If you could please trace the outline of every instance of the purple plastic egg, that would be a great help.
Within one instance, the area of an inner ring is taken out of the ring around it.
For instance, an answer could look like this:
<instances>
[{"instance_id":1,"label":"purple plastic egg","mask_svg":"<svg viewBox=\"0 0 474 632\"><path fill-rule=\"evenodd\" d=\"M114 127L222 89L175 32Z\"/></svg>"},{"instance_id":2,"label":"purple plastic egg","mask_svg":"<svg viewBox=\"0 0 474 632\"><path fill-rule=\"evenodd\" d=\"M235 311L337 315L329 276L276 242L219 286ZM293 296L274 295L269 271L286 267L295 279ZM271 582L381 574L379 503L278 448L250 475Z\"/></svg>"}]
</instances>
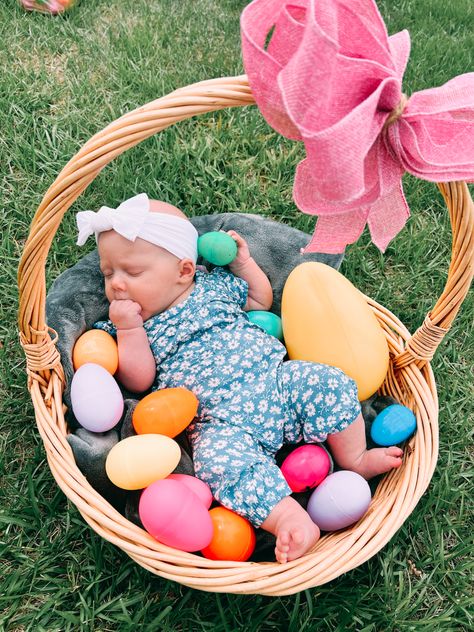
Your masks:
<instances>
[{"instance_id":1,"label":"purple plastic egg","mask_svg":"<svg viewBox=\"0 0 474 632\"><path fill-rule=\"evenodd\" d=\"M346 527L358 521L366 512L370 504L371 498L370 488L366 480L357 473L345 470L336 472L327 477L312 494L308 503L307 510L312 520L324 531L335 531Z\"/></svg>"},{"instance_id":2,"label":"purple plastic egg","mask_svg":"<svg viewBox=\"0 0 474 632\"><path fill-rule=\"evenodd\" d=\"M71 385L71 402L74 415L81 426L92 432L106 432L115 426L122 416L124 405L123 398L118 384L109 372L101 366L93 363L85 363L74 374Z\"/></svg>"},{"instance_id":3,"label":"purple plastic egg","mask_svg":"<svg viewBox=\"0 0 474 632\"><path fill-rule=\"evenodd\" d=\"M324 480L330 471L331 463L328 453L321 446L310 444L297 448L286 457L281 466L281 470L284 476L293 492L299 492L316 487Z\"/></svg>"}]
</instances>

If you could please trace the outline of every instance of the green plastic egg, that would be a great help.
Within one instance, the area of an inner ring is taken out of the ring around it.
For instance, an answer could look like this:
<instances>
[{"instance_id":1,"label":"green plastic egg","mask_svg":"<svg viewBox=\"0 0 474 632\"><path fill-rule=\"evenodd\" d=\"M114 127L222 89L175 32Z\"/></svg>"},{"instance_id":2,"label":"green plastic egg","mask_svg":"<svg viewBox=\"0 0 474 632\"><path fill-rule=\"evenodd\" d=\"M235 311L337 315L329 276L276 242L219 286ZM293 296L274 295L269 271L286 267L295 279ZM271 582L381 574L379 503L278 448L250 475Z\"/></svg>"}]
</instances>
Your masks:
<instances>
[{"instance_id":1,"label":"green plastic egg","mask_svg":"<svg viewBox=\"0 0 474 632\"><path fill-rule=\"evenodd\" d=\"M198 239L198 252L201 257L212 264L218 266L223 266L227 265L233 261L237 254L237 245L234 239L229 235L223 232L213 231L201 235Z\"/></svg>"},{"instance_id":2,"label":"green plastic egg","mask_svg":"<svg viewBox=\"0 0 474 632\"><path fill-rule=\"evenodd\" d=\"M256 310L247 312L247 315L250 321L257 325L269 334L280 340L284 339L283 338L282 322L279 316L271 312L265 311Z\"/></svg>"}]
</instances>

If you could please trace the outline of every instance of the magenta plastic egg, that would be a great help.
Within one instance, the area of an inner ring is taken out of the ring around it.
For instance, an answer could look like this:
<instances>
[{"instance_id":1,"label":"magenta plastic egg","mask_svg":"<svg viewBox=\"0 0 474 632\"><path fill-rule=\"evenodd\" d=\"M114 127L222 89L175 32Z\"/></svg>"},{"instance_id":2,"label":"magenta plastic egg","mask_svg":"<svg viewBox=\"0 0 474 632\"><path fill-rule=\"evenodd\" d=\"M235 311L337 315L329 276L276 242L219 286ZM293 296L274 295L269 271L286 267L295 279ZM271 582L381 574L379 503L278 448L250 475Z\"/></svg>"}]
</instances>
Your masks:
<instances>
[{"instance_id":1,"label":"magenta plastic egg","mask_svg":"<svg viewBox=\"0 0 474 632\"><path fill-rule=\"evenodd\" d=\"M139 515L145 529L157 540L165 545L189 552L198 551L208 546L213 536L213 524L208 511L198 496L187 486L180 481L167 478L153 483L145 489L141 495L139 503Z\"/></svg>"},{"instance_id":2,"label":"magenta plastic egg","mask_svg":"<svg viewBox=\"0 0 474 632\"><path fill-rule=\"evenodd\" d=\"M312 520L324 531L335 531L346 527L358 521L366 512L370 504L371 498L370 488L366 480L357 473L345 470L336 472L328 476L311 495L308 503L307 510Z\"/></svg>"},{"instance_id":3,"label":"magenta plastic egg","mask_svg":"<svg viewBox=\"0 0 474 632\"><path fill-rule=\"evenodd\" d=\"M320 446L311 444L298 447L286 457L281 466L281 470L284 476L293 492L300 492L317 486L324 480L330 471L331 463L328 453Z\"/></svg>"},{"instance_id":4,"label":"magenta plastic egg","mask_svg":"<svg viewBox=\"0 0 474 632\"><path fill-rule=\"evenodd\" d=\"M213 500L213 496L209 486L204 482L193 476L177 473L173 473L168 476L167 479L175 480L180 482L187 486L192 491L196 494L206 508L207 510L211 505Z\"/></svg>"},{"instance_id":5,"label":"magenta plastic egg","mask_svg":"<svg viewBox=\"0 0 474 632\"><path fill-rule=\"evenodd\" d=\"M124 405L123 398L118 384L109 372L101 366L91 363L85 363L75 372L71 384L71 401L73 413L80 425L92 432L106 432L115 426L122 416Z\"/></svg>"}]
</instances>

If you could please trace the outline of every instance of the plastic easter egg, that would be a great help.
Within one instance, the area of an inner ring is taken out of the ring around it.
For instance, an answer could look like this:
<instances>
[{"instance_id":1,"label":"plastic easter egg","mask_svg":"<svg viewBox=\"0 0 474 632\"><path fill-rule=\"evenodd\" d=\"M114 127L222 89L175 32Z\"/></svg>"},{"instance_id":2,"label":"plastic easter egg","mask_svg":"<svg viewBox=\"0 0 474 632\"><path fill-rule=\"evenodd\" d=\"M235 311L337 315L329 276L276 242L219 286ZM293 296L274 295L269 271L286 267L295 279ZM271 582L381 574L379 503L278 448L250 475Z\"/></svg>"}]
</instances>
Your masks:
<instances>
[{"instance_id":1,"label":"plastic easter egg","mask_svg":"<svg viewBox=\"0 0 474 632\"><path fill-rule=\"evenodd\" d=\"M137 434L157 433L173 438L185 429L197 414L198 400L192 392L185 388L179 387L175 388L167 388L152 392L139 401L132 415L132 423Z\"/></svg>"},{"instance_id":2,"label":"plastic easter egg","mask_svg":"<svg viewBox=\"0 0 474 632\"><path fill-rule=\"evenodd\" d=\"M132 436L120 441L112 448L107 457L105 466L107 475L116 486L128 490L143 489L156 480L166 478L177 466L181 457L181 451L179 445L171 438L156 434L145 434Z\"/></svg>"},{"instance_id":3,"label":"plastic easter egg","mask_svg":"<svg viewBox=\"0 0 474 632\"><path fill-rule=\"evenodd\" d=\"M317 486L325 479L329 472L331 466L331 462L328 453L321 446L313 445L305 445L297 448L286 457L281 466L281 470L284 476L293 492L301 492Z\"/></svg>"},{"instance_id":4,"label":"plastic easter egg","mask_svg":"<svg viewBox=\"0 0 474 632\"><path fill-rule=\"evenodd\" d=\"M246 561L252 554L255 548L256 540L255 531L249 521L229 509L222 507L216 507L208 511L214 527L214 534L208 546L202 549L201 552L206 558L215 560Z\"/></svg>"},{"instance_id":5,"label":"plastic easter egg","mask_svg":"<svg viewBox=\"0 0 474 632\"><path fill-rule=\"evenodd\" d=\"M375 393L384 380L388 369L389 359L388 345L383 331L361 292L354 287L343 275L325 264L314 262L307 262L296 267L290 274L285 285L282 298L282 319L285 342L290 359L304 360L323 363L340 368L357 382L359 399L363 401Z\"/></svg>"},{"instance_id":6,"label":"plastic easter egg","mask_svg":"<svg viewBox=\"0 0 474 632\"><path fill-rule=\"evenodd\" d=\"M94 363L104 367L107 371L113 375L117 370L118 366L118 349L117 344L113 337L105 331L96 329L88 330L78 338L73 349L73 361L74 369L76 370L86 363Z\"/></svg>"},{"instance_id":7,"label":"plastic easter egg","mask_svg":"<svg viewBox=\"0 0 474 632\"><path fill-rule=\"evenodd\" d=\"M380 412L375 419L371 427L371 437L374 442L381 446L391 446L401 443L413 434L417 426L416 417L410 409L402 405L397 404L389 406Z\"/></svg>"},{"instance_id":8,"label":"plastic easter egg","mask_svg":"<svg viewBox=\"0 0 474 632\"><path fill-rule=\"evenodd\" d=\"M200 500L207 509L211 506L213 499L212 492L207 484L196 477L184 474L176 473L168 475L167 480L175 480L185 485L198 496Z\"/></svg>"},{"instance_id":9,"label":"plastic easter egg","mask_svg":"<svg viewBox=\"0 0 474 632\"><path fill-rule=\"evenodd\" d=\"M225 266L232 262L237 253L237 245L234 239L226 233L217 231L213 231L201 235L198 239L198 252L201 257L212 264L218 266Z\"/></svg>"},{"instance_id":10,"label":"plastic easter egg","mask_svg":"<svg viewBox=\"0 0 474 632\"><path fill-rule=\"evenodd\" d=\"M169 479L156 481L147 487L141 495L139 502L139 515L145 529L156 539L163 544L188 552L197 551L207 546L213 537L213 525L208 511L197 495L188 487L180 481Z\"/></svg>"},{"instance_id":11,"label":"plastic easter egg","mask_svg":"<svg viewBox=\"0 0 474 632\"><path fill-rule=\"evenodd\" d=\"M92 432L106 432L115 426L121 418L124 406L123 398L118 384L109 372L101 366L92 363L88 363L81 366L74 375L71 384L71 402L74 415L81 426Z\"/></svg>"},{"instance_id":12,"label":"plastic easter egg","mask_svg":"<svg viewBox=\"0 0 474 632\"><path fill-rule=\"evenodd\" d=\"M355 472L342 470L329 475L313 492L308 502L307 510L312 520L322 531L335 531L346 527L358 521L366 512L370 504L371 498L370 488L366 480Z\"/></svg>"},{"instance_id":13,"label":"plastic easter egg","mask_svg":"<svg viewBox=\"0 0 474 632\"><path fill-rule=\"evenodd\" d=\"M246 313L249 320L257 325L269 334L280 340L283 340L283 332L281 318L277 315L271 312L258 310L253 310Z\"/></svg>"}]
</instances>

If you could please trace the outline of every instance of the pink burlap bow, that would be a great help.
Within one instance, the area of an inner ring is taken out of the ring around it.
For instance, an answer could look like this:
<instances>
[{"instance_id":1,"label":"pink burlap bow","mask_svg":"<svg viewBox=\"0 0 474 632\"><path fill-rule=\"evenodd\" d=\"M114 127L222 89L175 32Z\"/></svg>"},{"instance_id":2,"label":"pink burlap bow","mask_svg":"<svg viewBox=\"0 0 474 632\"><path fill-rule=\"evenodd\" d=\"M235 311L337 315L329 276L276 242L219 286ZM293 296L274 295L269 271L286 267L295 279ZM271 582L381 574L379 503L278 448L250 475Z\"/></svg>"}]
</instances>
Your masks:
<instances>
[{"instance_id":1,"label":"pink burlap bow","mask_svg":"<svg viewBox=\"0 0 474 632\"><path fill-rule=\"evenodd\" d=\"M252 91L261 113L273 128L286 137L304 141L307 156L297 167L293 192L296 205L305 213L319 215L315 233L305 251L339 252L358 239L367 222L374 243L383 251L404 225L410 214L400 179L405 171L429 181L474 180L474 72L459 76L440 87L414 93L408 99L402 93L402 78L409 57L410 39L407 30L388 37L384 22L373 0L254 0L241 14L242 49L244 65Z\"/></svg>"}]
</instances>

